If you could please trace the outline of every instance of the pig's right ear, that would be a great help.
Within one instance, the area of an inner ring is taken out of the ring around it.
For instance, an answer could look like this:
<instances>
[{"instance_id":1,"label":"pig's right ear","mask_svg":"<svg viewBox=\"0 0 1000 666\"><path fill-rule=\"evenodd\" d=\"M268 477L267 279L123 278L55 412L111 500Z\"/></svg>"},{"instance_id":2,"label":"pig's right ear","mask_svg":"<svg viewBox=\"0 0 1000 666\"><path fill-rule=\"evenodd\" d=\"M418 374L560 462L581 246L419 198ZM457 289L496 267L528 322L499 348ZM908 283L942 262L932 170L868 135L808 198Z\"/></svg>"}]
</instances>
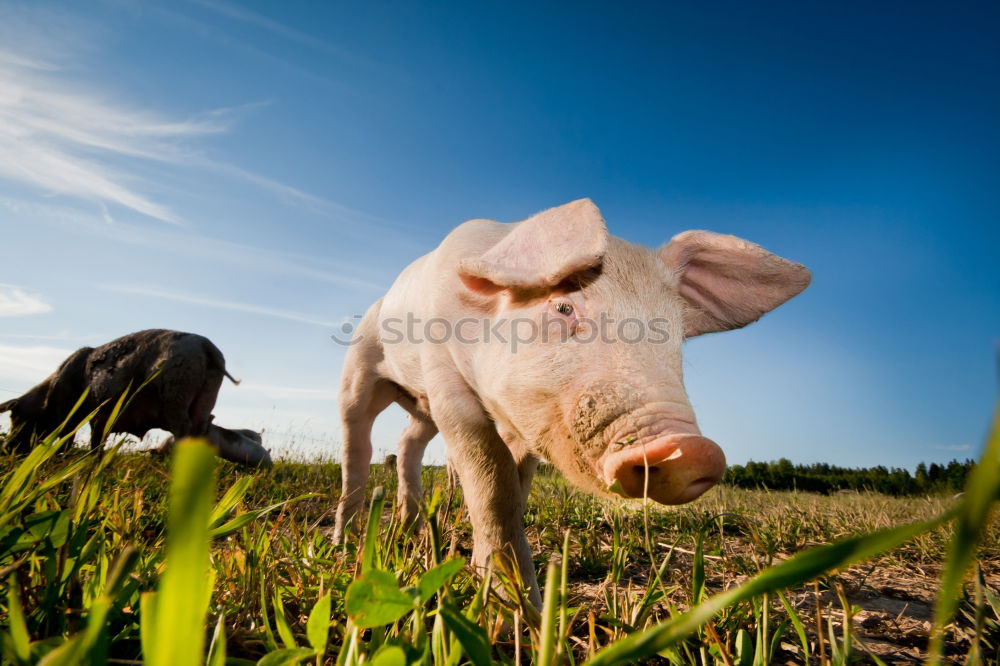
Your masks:
<instances>
[{"instance_id":1,"label":"pig's right ear","mask_svg":"<svg viewBox=\"0 0 1000 666\"><path fill-rule=\"evenodd\" d=\"M598 209L590 199L581 199L570 203L543 211L519 223L499 242L479 257L466 259L460 263L459 272L465 287L479 293L490 293L503 289L541 289L554 287L573 274L600 265L606 252L607 233L604 221Z\"/></svg>"}]
</instances>

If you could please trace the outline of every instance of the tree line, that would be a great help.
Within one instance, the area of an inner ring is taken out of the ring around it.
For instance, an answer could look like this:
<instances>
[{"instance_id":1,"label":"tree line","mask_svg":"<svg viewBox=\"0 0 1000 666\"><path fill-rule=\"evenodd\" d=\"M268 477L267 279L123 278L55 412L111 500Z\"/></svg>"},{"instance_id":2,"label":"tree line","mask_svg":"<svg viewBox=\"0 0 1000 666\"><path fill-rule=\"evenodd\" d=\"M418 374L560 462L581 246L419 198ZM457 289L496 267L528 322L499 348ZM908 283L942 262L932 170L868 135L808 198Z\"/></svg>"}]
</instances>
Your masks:
<instances>
[{"instance_id":1,"label":"tree line","mask_svg":"<svg viewBox=\"0 0 1000 666\"><path fill-rule=\"evenodd\" d=\"M721 483L731 486L750 489L763 488L774 490L797 490L822 493L830 493L843 490L858 491L873 491L896 496L959 492L964 488L967 475L976 463L971 458L964 461L953 460L947 464L930 463L920 463L912 475L908 469L879 466L867 468L845 468L823 463L816 463L808 465L794 464L788 459L782 458L777 461L765 462L750 461L745 465L729 465Z\"/></svg>"}]
</instances>

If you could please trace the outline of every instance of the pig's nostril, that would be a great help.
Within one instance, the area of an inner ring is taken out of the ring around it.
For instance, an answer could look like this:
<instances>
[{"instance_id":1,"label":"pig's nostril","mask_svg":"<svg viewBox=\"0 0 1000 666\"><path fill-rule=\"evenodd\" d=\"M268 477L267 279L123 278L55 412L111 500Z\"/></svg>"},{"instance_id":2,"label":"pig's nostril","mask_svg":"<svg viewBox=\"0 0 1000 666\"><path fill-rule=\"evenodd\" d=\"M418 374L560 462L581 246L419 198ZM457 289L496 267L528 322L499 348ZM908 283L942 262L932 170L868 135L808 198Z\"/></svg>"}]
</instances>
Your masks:
<instances>
[{"instance_id":1,"label":"pig's nostril","mask_svg":"<svg viewBox=\"0 0 1000 666\"><path fill-rule=\"evenodd\" d=\"M659 468L654 466L637 465L633 467L633 471L640 476L645 476L647 469L650 475L651 475L660 471Z\"/></svg>"}]
</instances>

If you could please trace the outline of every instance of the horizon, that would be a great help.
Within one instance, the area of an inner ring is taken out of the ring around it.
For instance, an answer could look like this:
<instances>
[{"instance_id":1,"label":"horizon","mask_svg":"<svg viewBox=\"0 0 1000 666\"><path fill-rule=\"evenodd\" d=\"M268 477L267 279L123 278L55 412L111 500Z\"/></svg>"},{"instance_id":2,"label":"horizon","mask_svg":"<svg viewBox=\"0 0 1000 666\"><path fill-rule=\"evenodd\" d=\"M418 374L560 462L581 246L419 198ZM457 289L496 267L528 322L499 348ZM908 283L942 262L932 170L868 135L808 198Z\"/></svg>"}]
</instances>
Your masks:
<instances>
[{"instance_id":1,"label":"horizon","mask_svg":"<svg viewBox=\"0 0 1000 666\"><path fill-rule=\"evenodd\" d=\"M1000 7L984 2L946 10L922 3L881 9L854 2L833 7L727 5L723 13L688 4L612 7L586 2L567 9L537 5L237 4L218 0L154 3L109 0L82 7L66 2L37 4L0 1L0 223L7 241L0 276L0 403L42 381L72 351L150 327L200 332L219 346L240 386L223 385L215 411L220 425L265 429L268 447L336 457L340 443L336 398L344 349L330 338L378 298L407 264L434 248L455 225L474 217L510 222L581 197L593 198L613 235L654 248L688 228L735 234L811 269L814 282L806 291L745 329L697 338L685 344L685 383L702 431L720 444L732 464L787 458L796 464L905 467L978 457L997 394L997 343L1000 338L1000 125ZM393 453L406 416L395 405L375 423L375 455ZM444 448L439 436L429 445L425 463L442 464Z\"/></svg>"}]
</instances>

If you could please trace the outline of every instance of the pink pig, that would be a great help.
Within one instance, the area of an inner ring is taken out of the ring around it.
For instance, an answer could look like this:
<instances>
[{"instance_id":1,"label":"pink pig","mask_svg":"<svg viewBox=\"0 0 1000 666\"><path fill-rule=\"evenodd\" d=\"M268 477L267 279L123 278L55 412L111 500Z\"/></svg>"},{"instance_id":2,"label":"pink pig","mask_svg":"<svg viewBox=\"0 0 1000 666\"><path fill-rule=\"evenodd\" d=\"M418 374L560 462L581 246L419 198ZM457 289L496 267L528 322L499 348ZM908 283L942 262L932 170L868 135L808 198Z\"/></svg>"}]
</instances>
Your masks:
<instances>
[{"instance_id":1,"label":"pink pig","mask_svg":"<svg viewBox=\"0 0 1000 666\"><path fill-rule=\"evenodd\" d=\"M700 433L683 385L681 348L684 338L743 327L802 291L810 283L810 271L739 238L702 231L683 232L656 251L610 236L598 208L588 199L580 199L511 224L476 219L458 226L435 250L411 263L360 322L343 368L340 403L343 426L343 491L337 508L335 539L340 541L362 505L372 452L370 433L375 417L394 401L411 415L398 448L399 505L403 520L418 518L421 498L420 467L425 446L439 431L444 437L450 462L460 477L474 532L474 562L484 566L494 554L512 556L537 606L541 598L522 521L532 477L540 457L554 463L570 481L590 491L676 504L692 501L720 480L726 465L721 447Z\"/></svg>"}]
</instances>

